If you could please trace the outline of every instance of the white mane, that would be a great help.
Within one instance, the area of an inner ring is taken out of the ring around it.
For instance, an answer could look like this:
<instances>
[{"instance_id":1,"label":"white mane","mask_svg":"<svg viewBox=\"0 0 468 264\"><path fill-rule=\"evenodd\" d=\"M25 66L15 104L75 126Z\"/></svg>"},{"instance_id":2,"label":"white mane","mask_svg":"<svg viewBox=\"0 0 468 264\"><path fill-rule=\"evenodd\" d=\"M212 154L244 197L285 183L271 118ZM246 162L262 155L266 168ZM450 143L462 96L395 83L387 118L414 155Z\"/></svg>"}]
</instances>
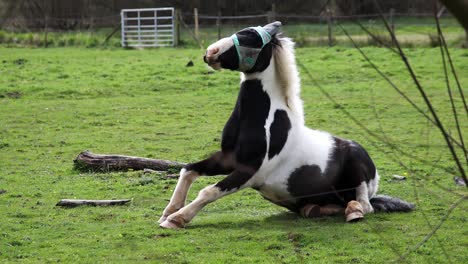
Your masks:
<instances>
[{"instance_id":1,"label":"white mane","mask_svg":"<svg viewBox=\"0 0 468 264\"><path fill-rule=\"evenodd\" d=\"M302 101L300 98L300 79L295 60L294 47L295 43L289 38L282 37L277 39L280 43L280 45L273 48L273 55L275 63L275 68L277 80L279 83L288 108L295 114L298 119L303 120L303 108Z\"/></svg>"}]
</instances>

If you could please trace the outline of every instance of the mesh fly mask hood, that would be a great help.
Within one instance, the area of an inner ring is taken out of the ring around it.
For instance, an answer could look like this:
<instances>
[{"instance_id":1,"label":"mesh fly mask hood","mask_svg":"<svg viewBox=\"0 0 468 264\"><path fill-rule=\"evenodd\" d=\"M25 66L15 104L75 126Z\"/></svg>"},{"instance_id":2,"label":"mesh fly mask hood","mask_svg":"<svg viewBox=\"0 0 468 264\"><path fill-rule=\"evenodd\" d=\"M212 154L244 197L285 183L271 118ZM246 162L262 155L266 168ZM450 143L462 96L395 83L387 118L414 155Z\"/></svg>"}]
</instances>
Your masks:
<instances>
[{"instance_id":1,"label":"mesh fly mask hood","mask_svg":"<svg viewBox=\"0 0 468 264\"><path fill-rule=\"evenodd\" d=\"M254 29L262 39L262 46L259 48L241 46L238 39L237 34L233 34L231 37L233 41L238 55L239 61L239 68L236 70L243 72L251 70L254 66L260 53L264 46L268 44L271 40L273 35L277 33L281 24L280 22L276 22L269 24L264 27L259 26L255 27L251 27L248 29Z\"/></svg>"}]
</instances>

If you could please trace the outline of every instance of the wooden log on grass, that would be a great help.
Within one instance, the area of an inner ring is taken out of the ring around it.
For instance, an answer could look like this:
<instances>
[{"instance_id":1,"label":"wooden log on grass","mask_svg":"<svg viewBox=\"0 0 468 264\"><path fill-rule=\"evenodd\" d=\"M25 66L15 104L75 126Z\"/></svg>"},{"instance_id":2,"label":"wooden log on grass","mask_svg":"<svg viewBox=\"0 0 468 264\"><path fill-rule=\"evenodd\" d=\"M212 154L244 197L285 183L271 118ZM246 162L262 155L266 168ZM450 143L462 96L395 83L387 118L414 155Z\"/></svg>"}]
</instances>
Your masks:
<instances>
[{"instance_id":1,"label":"wooden log on grass","mask_svg":"<svg viewBox=\"0 0 468 264\"><path fill-rule=\"evenodd\" d=\"M74 162L75 168L81 171L117 171L140 170L149 169L157 171L162 171L179 170L186 164L178 162L166 160L143 158L139 157L119 155L97 154L87 151L83 151L75 158Z\"/></svg>"},{"instance_id":2,"label":"wooden log on grass","mask_svg":"<svg viewBox=\"0 0 468 264\"><path fill-rule=\"evenodd\" d=\"M119 205L123 205L131 201L131 199L110 200L90 200L70 199L62 199L55 205L57 206L70 207L74 207L86 205L99 206L108 206Z\"/></svg>"}]
</instances>

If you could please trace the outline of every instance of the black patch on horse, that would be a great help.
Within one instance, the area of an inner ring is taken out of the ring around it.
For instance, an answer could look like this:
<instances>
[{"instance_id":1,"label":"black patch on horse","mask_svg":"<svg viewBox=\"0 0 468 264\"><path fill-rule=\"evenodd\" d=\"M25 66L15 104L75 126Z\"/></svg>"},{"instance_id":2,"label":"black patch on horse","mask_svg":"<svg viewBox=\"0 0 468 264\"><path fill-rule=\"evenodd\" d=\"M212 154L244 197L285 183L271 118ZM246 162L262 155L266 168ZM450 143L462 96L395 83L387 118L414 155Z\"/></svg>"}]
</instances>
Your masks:
<instances>
[{"instance_id":1,"label":"black patch on horse","mask_svg":"<svg viewBox=\"0 0 468 264\"><path fill-rule=\"evenodd\" d=\"M346 186L358 186L362 181L368 182L375 177L376 169L374 164L366 150L360 145L354 141L346 140L337 137L333 137L335 144L331 157L331 161L327 165L327 171L337 170L337 166L341 167L343 172L347 174L345 178L344 176L341 182L344 182Z\"/></svg>"},{"instance_id":2,"label":"black patch on horse","mask_svg":"<svg viewBox=\"0 0 468 264\"><path fill-rule=\"evenodd\" d=\"M239 96L234 109L230 117L224 127L222 134L221 148L223 152L233 152L236 146L239 134L240 124L240 94Z\"/></svg>"},{"instance_id":3,"label":"black patch on horse","mask_svg":"<svg viewBox=\"0 0 468 264\"><path fill-rule=\"evenodd\" d=\"M341 197L337 192L335 187L336 181L336 175L324 175L321 170L317 165L304 165L293 171L288 179L288 190L293 197L298 197L297 210L307 204L315 204L319 205L334 204L345 204Z\"/></svg>"},{"instance_id":4,"label":"black patch on horse","mask_svg":"<svg viewBox=\"0 0 468 264\"><path fill-rule=\"evenodd\" d=\"M266 139L266 135L264 127L269 111L271 102L269 96L264 90L260 80L246 80L241 84L241 88L238 100L239 114L239 133L235 149L235 153L237 162L251 167L258 170L266 154L267 144Z\"/></svg>"},{"instance_id":5,"label":"black patch on horse","mask_svg":"<svg viewBox=\"0 0 468 264\"><path fill-rule=\"evenodd\" d=\"M321 205L334 204L346 206L347 202L356 199L356 189L363 181L367 182L375 177L376 170L375 166L364 148L355 142L333 137L335 143L324 173L320 169L317 165L305 165L295 170L288 179L288 191L295 197L300 197L297 204L298 209L307 204L316 204Z\"/></svg>"},{"instance_id":6,"label":"black patch on horse","mask_svg":"<svg viewBox=\"0 0 468 264\"><path fill-rule=\"evenodd\" d=\"M231 157L231 155L218 151L212 155L208 158L198 162L189 164L183 167L188 170L192 170L197 172L201 175L211 176L216 175L227 174L231 173L234 169L234 162Z\"/></svg>"},{"instance_id":7,"label":"black patch on horse","mask_svg":"<svg viewBox=\"0 0 468 264\"><path fill-rule=\"evenodd\" d=\"M288 116L286 111L282 110L275 110L274 120L270 127L270 145L268 155L269 159L272 159L275 155L279 154L286 143L289 131L291 128L291 123Z\"/></svg>"},{"instance_id":8,"label":"black patch on horse","mask_svg":"<svg viewBox=\"0 0 468 264\"><path fill-rule=\"evenodd\" d=\"M222 151L226 153L231 152L235 153L236 162L249 167L256 171L260 166L266 154L267 143L266 142L266 135L264 127L270 108L270 99L267 93L263 89L261 81L257 79L253 80L247 80L242 83L241 87L235 108L224 128L222 138Z\"/></svg>"},{"instance_id":9,"label":"black patch on horse","mask_svg":"<svg viewBox=\"0 0 468 264\"><path fill-rule=\"evenodd\" d=\"M269 111L271 102L268 94L264 91L260 80L245 80L241 85L241 87L237 101L236 106L224 128L222 140L222 151L225 153L234 153L235 159L235 170L227 177L216 185L223 191L231 190L239 187L246 183L260 167L265 156L267 147L266 135L264 127Z\"/></svg>"},{"instance_id":10,"label":"black patch on horse","mask_svg":"<svg viewBox=\"0 0 468 264\"><path fill-rule=\"evenodd\" d=\"M222 180L215 185L217 187L222 191L228 191L230 190L239 188L249 180L252 176L252 174L246 171L242 171L236 170L231 174L227 177Z\"/></svg>"}]
</instances>

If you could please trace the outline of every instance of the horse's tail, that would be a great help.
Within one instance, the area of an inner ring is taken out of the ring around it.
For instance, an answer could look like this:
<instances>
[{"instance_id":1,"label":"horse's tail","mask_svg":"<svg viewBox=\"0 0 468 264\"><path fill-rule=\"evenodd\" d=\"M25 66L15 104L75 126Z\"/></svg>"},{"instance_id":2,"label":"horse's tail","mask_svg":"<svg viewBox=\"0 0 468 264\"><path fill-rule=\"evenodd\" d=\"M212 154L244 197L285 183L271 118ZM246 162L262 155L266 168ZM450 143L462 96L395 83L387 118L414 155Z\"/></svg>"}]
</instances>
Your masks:
<instances>
[{"instance_id":1,"label":"horse's tail","mask_svg":"<svg viewBox=\"0 0 468 264\"><path fill-rule=\"evenodd\" d=\"M396 198L384 195L376 195L370 199L370 202L375 211L386 212L408 212L414 209L415 207L414 203L407 202L398 198Z\"/></svg>"}]
</instances>

